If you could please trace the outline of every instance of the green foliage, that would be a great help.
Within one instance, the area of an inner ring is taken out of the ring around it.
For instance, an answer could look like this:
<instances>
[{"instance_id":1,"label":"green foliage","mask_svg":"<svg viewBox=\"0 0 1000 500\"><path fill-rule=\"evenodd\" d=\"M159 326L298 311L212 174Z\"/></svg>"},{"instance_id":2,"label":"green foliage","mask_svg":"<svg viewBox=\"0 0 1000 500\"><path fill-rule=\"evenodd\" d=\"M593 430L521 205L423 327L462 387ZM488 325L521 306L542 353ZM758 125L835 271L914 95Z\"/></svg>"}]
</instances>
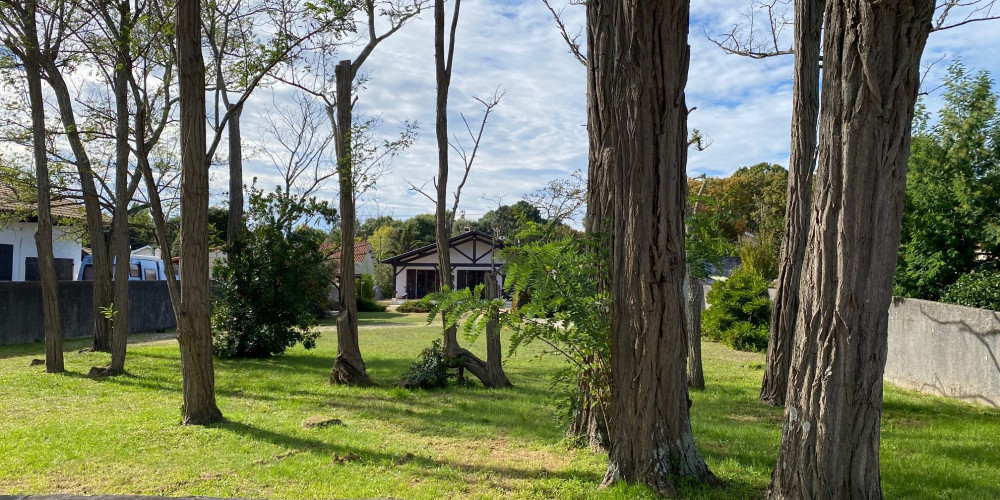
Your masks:
<instances>
[{"instance_id":1,"label":"green foliage","mask_svg":"<svg viewBox=\"0 0 1000 500\"><path fill-rule=\"evenodd\" d=\"M723 258L732 254L734 247L721 233L722 219L719 211L711 209L717 205L717 201L713 197L701 195L695 202L699 209L706 206L706 210L699 210L689 215L686 220L687 229L685 239L687 262L690 267L691 275L697 278L707 278L716 270L721 269Z\"/></svg>"},{"instance_id":2,"label":"green foliage","mask_svg":"<svg viewBox=\"0 0 1000 500\"><path fill-rule=\"evenodd\" d=\"M331 283L325 257L319 248L320 242L309 233L294 230L294 222L318 216L331 217L332 208L314 199L300 200L290 196L279 189L272 193L265 193L253 188L249 195L248 226L242 238L237 241L228 258L217 261L213 273L217 281L217 293L213 298L213 333L215 354L221 358L264 357L280 354L300 341L307 349L314 346L318 333L312 330L317 324L316 311L325 307Z\"/></svg>"},{"instance_id":3,"label":"green foliage","mask_svg":"<svg viewBox=\"0 0 1000 500\"><path fill-rule=\"evenodd\" d=\"M368 299L373 299L373 295L374 281L372 275L361 275L361 285L358 291L358 296Z\"/></svg>"},{"instance_id":4,"label":"green foliage","mask_svg":"<svg viewBox=\"0 0 1000 500\"><path fill-rule=\"evenodd\" d=\"M741 267L761 277L766 281L770 282L777 278L780 271L779 267L780 239L774 232L764 231L760 235L752 237L742 237L737 247L738 254L741 260Z\"/></svg>"},{"instance_id":5,"label":"green foliage","mask_svg":"<svg viewBox=\"0 0 1000 500\"><path fill-rule=\"evenodd\" d=\"M384 296L389 299L394 296L394 292L395 278L393 274L393 267L387 264L375 263L374 270L372 277L374 284L380 287Z\"/></svg>"},{"instance_id":6,"label":"green foliage","mask_svg":"<svg viewBox=\"0 0 1000 500\"><path fill-rule=\"evenodd\" d=\"M944 104L937 124L929 126L929 115L921 110L917 114L908 167L906 194L899 255L894 291L896 295L936 300L945 288L963 275L995 264L1000 258L1000 114L989 74L984 71L971 76L960 62L954 62L945 81Z\"/></svg>"},{"instance_id":7,"label":"green foliage","mask_svg":"<svg viewBox=\"0 0 1000 500\"><path fill-rule=\"evenodd\" d=\"M539 225L545 222L537 208L523 199L511 205L502 205L495 209L488 211L477 221L467 223L471 229L478 230L491 235L497 235L503 240L507 240L522 231L529 222Z\"/></svg>"},{"instance_id":8,"label":"green foliage","mask_svg":"<svg viewBox=\"0 0 1000 500\"><path fill-rule=\"evenodd\" d=\"M387 307L380 304L369 298L361 297L356 298L357 308L358 312L384 312Z\"/></svg>"},{"instance_id":9,"label":"green foliage","mask_svg":"<svg viewBox=\"0 0 1000 500\"><path fill-rule=\"evenodd\" d=\"M991 310L1000 311L1000 271L982 271L968 273L962 276L953 284L946 289L941 298L943 302Z\"/></svg>"},{"instance_id":10,"label":"green foliage","mask_svg":"<svg viewBox=\"0 0 1000 500\"><path fill-rule=\"evenodd\" d=\"M706 299L710 306L702 314L703 337L721 342L735 349L746 351L765 351L767 346L770 309L767 282L757 274L741 267L733 271L727 280L717 281L708 293Z\"/></svg>"},{"instance_id":11,"label":"green foliage","mask_svg":"<svg viewBox=\"0 0 1000 500\"><path fill-rule=\"evenodd\" d=\"M432 344L421 352L418 361L411 365L407 372L400 381L401 386L408 389L433 389L445 387L452 376L451 370L452 366L445 357L441 339L435 339Z\"/></svg>"},{"instance_id":12,"label":"green foliage","mask_svg":"<svg viewBox=\"0 0 1000 500\"><path fill-rule=\"evenodd\" d=\"M422 299L420 300L408 300L399 305L396 310L401 313L430 313L432 308L428 301Z\"/></svg>"}]
</instances>

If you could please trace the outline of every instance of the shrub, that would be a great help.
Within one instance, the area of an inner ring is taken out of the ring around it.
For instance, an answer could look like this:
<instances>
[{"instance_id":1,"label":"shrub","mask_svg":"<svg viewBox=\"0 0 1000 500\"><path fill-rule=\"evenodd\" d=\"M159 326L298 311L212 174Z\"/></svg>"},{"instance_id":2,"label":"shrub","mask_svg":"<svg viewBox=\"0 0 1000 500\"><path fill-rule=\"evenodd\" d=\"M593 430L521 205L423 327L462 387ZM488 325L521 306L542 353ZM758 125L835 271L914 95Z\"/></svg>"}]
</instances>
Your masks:
<instances>
[{"instance_id":1,"label":"shrub","mask_svg":"<svg viewBox=\"0 0 1000 500\"><path fill-rule=\"evenodd\" d=\"M964 274L953 284L947 287L941 299L944 302L966 306L1000 311L1000 271L980 271Z\"/></svg>"},{"instance_id":2,"label":"shrub","mask_svg":"<svg viewBox=\"0 0 1000 500\"><path fill-rule=\"evenodd\" d=\"M373 290L374 284L373 279L371 275L361 275L361 287L357 292L360 298L373 299Z\"/></svg>"},{"instance_id":3,"label":"shrub","mask_svg":"<svg viewBox=\"0 0 1000 500\"><path fill-rule=\"evenodd\" d=\"M419 360L412 365L400 381L400 385L408 389L431 389L445 387L450 377L450 364L445 357L441 340L435 339L430 347L426 348L421 352Z\"/></svg>"},{"instance_id":4,"label":"shrub","mask_svg":"<svg viewBox=\"0 0 1000 500\"><path fill-rule=\"evenodd\" d=\"M264 357L280 354L300 341L307 349L314 347L319 333L311 330L317 323L316 311L327 299L331 282L325 266L325 257L319 248L320 242L294 229L293 222L318 215L332 216L331 209L324 203L294 198L279 190L268 194L252 188L247 215L247 229L234 245L228 259L218 259L213 272L216 282L212 318L214 353L221 358Z\"/></svg>"},{"instance_id":5,"label":"shrub","mask_svg":"<svg viewBox=\"0 0 1000 500\"><path fill-rule=\"evenodd\" d=\"M360 312L384 312L387 307L380 304L369 298L359 297L357 299L357 310Z\"/></svg>"},{"instance_id":6,"label":"shrub","mask_svg":"<svg viewBox=\"0 0 1000 500\"><path fill-rule=\"evenodd\" d=\"M396 310L401 313L428 313L432 310L429 304L422 300L407 300L398 306Z\"/></svg>"},{"instance_id":7,"label":"shrub","mask_svg":"<svg viewBox=\"0 0 1000 500\"><path fill-rule=\"evenodd\" d=\"M710 307L703 312L702 321L703 335L707 338L721 342L735 349L747 351L765 351L767 346L770 311L770 303L766 281L755 273L741 267L733 271L728 280L716 282L706 296Z\"/></svg>"}]
</instances>

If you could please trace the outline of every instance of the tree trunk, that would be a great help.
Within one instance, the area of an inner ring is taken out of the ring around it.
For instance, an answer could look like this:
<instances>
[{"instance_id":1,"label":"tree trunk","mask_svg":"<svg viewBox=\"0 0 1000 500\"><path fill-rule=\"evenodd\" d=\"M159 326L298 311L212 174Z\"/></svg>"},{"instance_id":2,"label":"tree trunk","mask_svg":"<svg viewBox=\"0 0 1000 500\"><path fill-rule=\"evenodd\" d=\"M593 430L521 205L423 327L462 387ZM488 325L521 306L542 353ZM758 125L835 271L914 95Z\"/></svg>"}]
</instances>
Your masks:
<instances>
[{"instance_id":1,"label":"tree trunk","mask_svg":"<svg viewBox=\"0 0 1000 500\"><path fill-rule=\"evenodd\" d=\"M181 153L182 176L181 181L181 258L182 264L180 313L178 317L178 340L180 345L184 400L182 423L186 425L204 425L224 420L215 400L212 338L210 326L210 309L208 227L209 184L208 174L209 159L206 155L205 110L205 68L202 54L199 0L178 0L176 4L176 31L179 86Z\"/></svg>"},{"instance_id":2,"label":"tree trunk","mask_svg":"<svg viewBox=\"0 0 1000 500\"><path fill-rule=\"evenodd\" d=\"M115 200L112 227L112 240L115 258L113 293L114 291L111 349L111 363L101 375L116 375L124 373L128 331L129 301L130 247L128 225L129 191L128 181L129 177L129 114L128 101L129 97L127 71L131 71L130 57L127 44L120 44L116 58L118 66L113 75L113 89L116 102L116 155ZM127 40L129 36L126 32L123 38Z\"/></svg>"},{"instance_id":3,"label":"tree trunk","mask_svg":"<svg viewBox=\"0 0 1000 500\"><path fill-rule=\"evenodd\" d=\"M353 176L353 161L351 147L352 117L352 83L354 77L351 60L341 60L337 66L335 72L337 87L337 122L335 142L338 164L338 172L340 191L339 195L341 220L340 293L339 292L340 310L337 317L338 353L330 377L330 383L367 386L372 384L367 374L365 364L359 347L354 257L355 211Z\"/></svg>"},{"instance_id":4,"label":"tree trunk","mask_svg":"<svg viewBox=\"0 0 1000 500\"><path fill-rule=\"evenodd\" d=\"M500 388L514 386L505 375L502 364L502 349L499 325L499 309L493 309L488 320L485 333L487 346L486 369L490 382L489 386ZM484 292L486 300L493 300L500 297L499 287L496 279L496 275L492 272L486 272L485 277Z\"/></svg>"},{"instance_id":5,"label":"tree trunk","mask_svg":"<svg viewBox=\"0 0 1000 500\"><path fill-rule=\"evenodd\" d=\"M585 371L579 375L577 389L578 396L577 407L573 415L573 421L567 434L572 437L587 445L593 451L603 451L608 449L609 441L609 427L605 407L599 396L592 386L592 380L593 374ZM592 369L596 369L591 359L584 362Z\"/></svg>"},{"instance_id":6,"label":"tree trunk","mask_svg":"<svg viewBox=\"0 0 1000 500\"><path fill-rule=\"evenodd\" d=\"M93 312L94 322L92 351L110 352L111 322L102 315L101 308L112 306L112 292L111 259L108 251L101 205L94 180L92 166L80 135L73 110L73 102L67 85L55 60L50 58L45 60L45 76L57 100L59 113L71 148L82 188L87 227L93 259Z\"/></svg>"},{"instance_id":7,"label":"tree trunk","mask_svg":"<svg viewBox=\"0 0 1000 500\"><path fill-rule=\"evenodd\" d=\"M799 289L807 239L812 176L816 157L817 125L819 106L820 47L823 18L823 0L795 0L793 109L785 223L779 262L780 266L775 299L772 304L767 355L760 399L764 403L775 406L783 406L787 390L788 373L794 346L795 320L799 304Z\"/></svg>"},{"instance_id":8,"label":"tree trunk","mask_svg":"<svg viewBox=\"0 0 1000 500\"><path fill-rule=\"evenodd\" d=\"M62 345L62 328L59 306L58 285L53 252L53 221L51 213L51 192L47 159L44 107L41 72L39 60L41 55L38 43L36 20L37 0L28 0L23 7L21 23L24 30L25 53L24 64L28 87L32 124L32 142L36 176L36 186L38 213L38 221L35 238L41 280L45 334L46 369L47 373L60 373L64 371L64 365Z\"/></svg>"},{"instance_id":9,"label":"tree trunk","mask_svg":"<svg viewBox=\"0 0 1000 500\"><path fill-rule=\"evenodd\" d=\"M243 106L233 112L234 105L229 105L228 110L232 111L228 123L229 169L229 210L227 228L227 252L235 251L234 243L241 235L243 228L243 177L242 154L242 142L240 127L240 120Z\"/></svg>"},{"instance_id":10,"label":"tree trunk","mask_svg":"<svg viewBox=\"0 0 1000 500\"><path fill-rule=\"evenodd\" d=\"M688 276L689 290L687 295L688 331L688 372L687 379L688 387L700 390L705 390L705 382L702 363L701 346L701 313L704 309L705 302L704 297L704 290L700 281L696 278Z\"/></svg>"},{"instance_id":11,"label":"tree trunk","mask_svg":"<svg viewBox=\"0 0 1000 500\"><path fill-rule=\"evenodd\" d=\"M887 349L887 322L898 249L913 112L919 85L919 62L930 28L934 4L933 0L905 0L875 3L859 0L827 0L818 167L811 230L805 259L781 446L768 497L778 499L845 498L882 498L879 465L880 418L882 411L882 381Z\"/></svg>"},{"instance_id":12,"label":"tree trunk","mask_svg":"<svg viewBox=\"0 0 1000 500\"><path fill-rule=\"evenodd\" d=\"M685 0L628 3L606 0L593 0L588 3L588 20L596 40L595 57L588 61L598 113L603 126L604 165L614 182L610 210L611 349L612 390L609 465L604 484L621 481L645 484L661 495L675 495L678 478L717 482L695 445L690 423L685 361L687 353L686 300L683 293L685 270L684 220L686 197L687 110L684 95L689 59L688 37L689 3Z\"/></svg>"}]
</instances>

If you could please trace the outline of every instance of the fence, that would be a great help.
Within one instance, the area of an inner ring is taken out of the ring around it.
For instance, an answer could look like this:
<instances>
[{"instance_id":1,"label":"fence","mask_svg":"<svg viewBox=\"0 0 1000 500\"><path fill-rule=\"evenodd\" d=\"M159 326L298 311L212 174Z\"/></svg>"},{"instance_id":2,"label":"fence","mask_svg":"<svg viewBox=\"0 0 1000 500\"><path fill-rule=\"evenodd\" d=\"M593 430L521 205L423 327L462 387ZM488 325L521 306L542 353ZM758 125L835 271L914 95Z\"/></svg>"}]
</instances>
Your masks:
<instances>
[{"instance_id":1,"label":"fence","mask_svg":"<svg viewBox=\"0 0 1000 500\"><path fill-rule=\"evenodd\" d=\"M915 299L896 297L890 306L888 324L888 349L884 380L905 388L993 406L1000 407L1000 312ZM771 289L770 294L773 300L775 290ZM706 294L710 288L705 285Z\"/></svg>"},{"instance_id":2,"label":"fence","mask_svg":"<svg viewBox=\"0 0 1000 500\"><path fill-rule=\"evenodd\" d=\"M40 282L0 282L0 345L7 345L43 341L44 337L41 286ZM176 327L176 323L165 281L129 281L129 333L157 331ZM92 281L66 281L59 283L59 299L64 339L92 337L93 327L93 294Z\"/></svg>"}]
</instances>

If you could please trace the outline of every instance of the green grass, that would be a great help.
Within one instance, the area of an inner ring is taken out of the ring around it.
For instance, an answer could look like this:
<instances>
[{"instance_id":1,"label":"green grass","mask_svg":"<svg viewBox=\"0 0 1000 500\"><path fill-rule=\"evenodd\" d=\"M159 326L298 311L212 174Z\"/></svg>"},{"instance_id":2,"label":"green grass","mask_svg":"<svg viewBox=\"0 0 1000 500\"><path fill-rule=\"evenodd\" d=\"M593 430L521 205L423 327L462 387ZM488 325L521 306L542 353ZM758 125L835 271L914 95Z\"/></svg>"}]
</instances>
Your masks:
<instances>
[{"instance_id":1,"label":"green grass","mask_svg":"<svg viewBox=\"0 0 1000 500\"><path fill-rule=\"evenodd\" d=\"M361 343L370 374L380 387L364 389L330 386L326 382L335 352L335 331L327 325L316 349L307 352L299 346L272 360L216 361L217 400L229 422L209 427L180 427L180 370L176 341L156 340L130 345L126 376L94 381L83 376L91 367L108 363L107 354L75 352L85 341L67 341L67 375L46 375L43 367L27 365L44 351L39 344L0 348L0 494L44 493L187 495L290 499L341 498L653 498L647 491L633 486L598 490L607 456L569 447L553 417L556 391L550 385L550 375L562 366L557 358L537 358L538 351L528 350L510 359L505 367L516 389L496 391L474 387L452 387L442 391L406 391L394 385L423 348L439 335L438 326L425 326L423 314L367 313L361 317ZM882 439L883 486L887 498L1000 498L1000 410L976 407L887 387ZM712 470L727 483L724 489L684 488L692 498L760 498L766 489L780 438L782 411L756 403L763 356L732 351L716 343L703 345L708 391L692 394L694 435ZM312 415L339 418L344 425L304 430L301 422ZM482 351L481 339L471 349Z\"/></svg>"}]
</instances>

